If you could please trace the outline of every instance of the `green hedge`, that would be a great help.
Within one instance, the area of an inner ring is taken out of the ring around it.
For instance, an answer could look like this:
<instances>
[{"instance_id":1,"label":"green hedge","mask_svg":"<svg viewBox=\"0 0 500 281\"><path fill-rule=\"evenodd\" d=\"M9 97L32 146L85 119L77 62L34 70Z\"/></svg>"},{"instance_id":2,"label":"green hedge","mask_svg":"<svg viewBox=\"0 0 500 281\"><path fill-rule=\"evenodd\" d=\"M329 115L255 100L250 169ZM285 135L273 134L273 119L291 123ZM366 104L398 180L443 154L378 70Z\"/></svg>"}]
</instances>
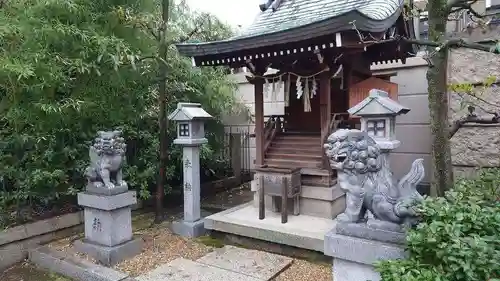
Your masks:
<instances>
[{"instance_id":1,"label":"green hedge","mask_svg":"<svg viewBox=\"0 0 500 281\"><path fill-rule=\"evenodd\" d=\"M223 129L220 116L239 108L234 96L235 85L227 80L227 70L223 68L193 68L189 59L181 57L171 45L166 61L156 60L158 42L140 23L153 27L160 14L159 7L155 1L130 0L51 0L47 1L17 0L6 3L0 10L0 229L2 225L2 218L16 216L20 219L27 217L36 209L51 208L51 204L62 197L75 199L74 194L85 185L84 170L89 163L88 148L98 130L122 129L127 143L127 163L125 169L126 179L142 198L150 196L158 174L159 133L158 128L158 63L167 64L168 74L166 79L168 112L173 111L179 101L199 102L216 118L207 125L209 143L201 148L202 165L217 170L226 170L227 161L215 161L222 147ZM172 4L169 38L172 42L190 32L204 18L193 14L184 6ZM169 149L168 181L173 184L180 177L181 153L179 146L172 144ZM211 39L228 36L228 29L213 18L210 25L203 25L199 34ZM168 133L171 141L175 136L175 126L170 123ZM171 184L164 189L170 190Z\"/></svg>"},{"instance_id":2,"label":"green hedge","mask_svg":"<svg viewBox=\"0 0 500 281\"><path fill-rule=\"evenodd\" d=\"M377 265L377 269L381 274L383 281L485 281L500 277L500 170L483 170L476 179L458 181L453 189L447 192L445 198L427 198L419 208L422 217L422 221L417 228L409 231L407 238L407 249L409 253L409 260L400 260L384 261Z\"/></svg>"}]
</instances>

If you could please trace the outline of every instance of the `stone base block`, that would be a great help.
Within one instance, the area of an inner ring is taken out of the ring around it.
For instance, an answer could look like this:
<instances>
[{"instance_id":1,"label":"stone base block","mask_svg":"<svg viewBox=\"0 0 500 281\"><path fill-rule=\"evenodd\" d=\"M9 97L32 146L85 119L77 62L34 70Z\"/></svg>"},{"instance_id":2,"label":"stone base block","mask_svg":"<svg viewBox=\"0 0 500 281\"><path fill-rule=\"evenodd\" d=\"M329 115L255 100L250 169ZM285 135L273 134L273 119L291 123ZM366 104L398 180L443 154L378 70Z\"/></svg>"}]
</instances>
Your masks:
<instances>
[{"instance_id":1,"label":"stone base block","mask_svg":"<svg viewBox=\"0 0 500 281\"><path fill-rule=\"evenodd\" d=\"M338 281L368 281L366 280L375 281L380 281L381 279L379 273L375 271L373 266L354 262L349 261L341 259L334 258L332 271L333 275L333 280Z\"/></svg>"},{"instance_id":2,"label":"stone base block","mask_svg":"<svg viewBox=\"0 0 500 281\"><path fill-rule=\"evenodd\" d=\"M300 197L300 214L310 216L331 219L333 219L343 212L345 209L345 196L343 195L337 198L325 200L319 199ZM273 212L277 211L272 209L272 199L270 195L265 195L265 203L266 211ZM254 198L252 202L253 206L258 209L259 200L257 191L254 194ZM288 204L289 210L289 214L293 214L293 199L289 199Z\"/></svg>"},{"instance_id":3,"label":"stone base block","mask_svg":"<svg viewBox=\"0 0 500 281\"><path fill-rule=\"evenodd\" d=\"M121 244L132 239L131 207L122 208L111 211L105 211L86 207L84 211L85 223L85 237L87 241L91 241L97 244L108 246L112 246Z\"/></svg>"},{"instance_id":4,"label":"stone base block","mask_svg":"<svg viewBox=\"0 0 500 281\"><path fill-rule=\"evenodd\" d=\"M334 229L325 235L324 246L324 253L329 256L359 263L371 265L379 260L396 259L406 258L406 254L402 245L354 237L336 234Z\"/></svg>"},{"instance_id":5,"label":"stone base block","mask_svg":"<svg viewBox=\"0 0 500 281\"><path fill-rule=\"evenodd\" d=\"M74 244L75 248L78 252L85 253L91 257L97 260L101 263L106 266L111 266L115 265L128 258L130 258L138 254L142 251L143 245L143 240L139 238L135 238L127 242L111 247L96 244L86 240L77 240Z\"/></svg>"},{"instance_id":6,"label":"stone base block","mask_svg":"<svg viewBox=\"0 0 500 281\"><path fill-rule=\"evenodd\" d=\"M189 222L183 221L173 222L171 227L173 232L178 235L185 237L193 238L198 237L205 235L206 231L204 225L204 219L202 219L195 222Z\"/></svg>"},{"instance_id":7,"label":"stone base block","mask_svg":"<svg viewBox=\"0 0 500 281\"><path fill-rule=\"evenodd\" d=\"M404 233L401 228L397 229L383 228L378 228L379 224L374 222L374 220L368 220L368 224L358 223L338 222L336 225L335 230L337 234L378 241L399 244L404 244L406 238Z\"/></svg>"},{"instance_id":8,"label":"stone base block","mask_svg":"<svg viewBox=\"0 0 500 281\"><path fill-rule=\"evenodd\" d=\"M352 225L346 229L344 224L344 230L358 234L363 234L367 238L361 238L338 234L336 227L325 235L324 246L324 254L333 257L333 280L338 281L367 281L365 280L380 281L380 276L374 269L373 264L378 261L393 259L405 259L407 256L402 245L367 239L369 237L377 237L381 234L371 230L367 227L359 229Z\"/></svg>"},{"instance_id":9,"label":"stone base block","mask_svg":"<svg viewBox=\"0 0 500 281\"><path fill-rule=\"evenodd\" d=\"M111 196L100 194L94 194L86 192L82 192L78 193L78 203L80 206L89 207L95 209L110 211L130 206L137 204L137 199L135 191L128 191L128 192L112 195Z\"/></svg>"},{"instance_id":10,"label":"stone base block","mask_svg":"<svg viewBox=\"0 0 500 281\"><path fill-rule=\"evenodd\" d=\"M114 188L108 189L110 188L101 187L97 187L93 184L89 183L86 187L86 191L89 193L94 194L104 195L108 196L115 195L127 192L128 190L128 186L129 185L125 184L121 186L117 186Z\"/></svg>"}]
</instances>

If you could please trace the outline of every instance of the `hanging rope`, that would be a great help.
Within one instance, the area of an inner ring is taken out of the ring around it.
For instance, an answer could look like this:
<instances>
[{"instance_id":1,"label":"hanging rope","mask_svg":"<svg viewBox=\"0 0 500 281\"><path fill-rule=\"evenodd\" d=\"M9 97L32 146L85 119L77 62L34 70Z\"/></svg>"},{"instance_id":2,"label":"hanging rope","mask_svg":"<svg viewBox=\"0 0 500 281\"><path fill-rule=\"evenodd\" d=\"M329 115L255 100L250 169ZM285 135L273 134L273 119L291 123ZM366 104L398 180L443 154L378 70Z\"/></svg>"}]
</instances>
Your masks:
<instances>
[{"instance_id":1,"label":"hanging rope","mask_svg":"<svg viewBox=\"0 0 500 281\"><path fill-rule=\"evenodd\" d=\"M331 70L327 67L316 73L309 75L302 75L292 72L283 73L272 76L264 76L254 75L254 77L264 79L265 83L263 88L265 97L268 97L270 90L271 92L271 101L276 102L279 93L284 83L284 102L286 107L288 107L290 102L291 74L292 75L296 76L296 99L303 99L304 112L311 112L311 98L317 95L318 84L315 77L324 72ZM342 65L340 65L334 74L329 78L331 79L337 76L342 70ZM283 81L283 75L287 75L286 81ZM310 86L309 84L309 80L312 79Z\"/></svg>"},{"instance_id":2,"label":"hanging rope","mask_svg":"<svg viewBox=\"0 0 500 281\"><path fill-rule=\"evenodd\" d=\"M297 73L292 72L288 72L275 75L262 76L258 75L253 75L254 78L261 78L267 80L267 79L271 80L275 80L276 78L280 78L285 75L293 75L297 77L306 78L311 78L316 76L322 73L331 70L327 67L322 70L318 72L311 75L306 76L297 74Z\"/></svg>"}]
</instances>

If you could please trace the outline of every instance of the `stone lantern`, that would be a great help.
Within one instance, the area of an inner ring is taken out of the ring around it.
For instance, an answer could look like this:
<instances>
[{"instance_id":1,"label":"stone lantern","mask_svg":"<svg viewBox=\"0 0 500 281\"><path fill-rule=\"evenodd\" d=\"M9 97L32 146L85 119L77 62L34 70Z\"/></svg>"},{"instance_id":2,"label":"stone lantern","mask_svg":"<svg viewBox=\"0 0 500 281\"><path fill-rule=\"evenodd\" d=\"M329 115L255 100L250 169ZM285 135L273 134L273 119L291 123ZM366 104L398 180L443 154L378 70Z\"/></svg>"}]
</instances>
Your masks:
<instances>
[{"instance_id":1,"label":"stone lantern","mask_svg":"<svg viewBox=\"0 0 500 281\"><path fill-rule=\"evenodd\" d=\"M200 206L200 145L207 143L204 130L204 122L212 118L198 103L178 103L176 110L169 115L168 119L177 122L177 138L173 142L183 146L183 182L184 204L184 220L180 222L174 222L172 225L173 232L182 236L189 237L197 237L203 235L205 231L203 219L201 221Z\"/></svg>"},{"instance_id":2,"label":"stone lantern","mask_svg":"<svg viewBox=\"0 0 500 281\"><path fill-rule=\"evenodd\" d=\"M395 131L395 126L396 116L408 113L410 110L390 98L388 93L384 91L376 89L372 89L369 93L369 96L348 110L349 114L361 117L361 130L367 132L369 136L375 140L383 152L387 153L399 147L400 141L396 140Z\"/></svg>"}]
</instances>

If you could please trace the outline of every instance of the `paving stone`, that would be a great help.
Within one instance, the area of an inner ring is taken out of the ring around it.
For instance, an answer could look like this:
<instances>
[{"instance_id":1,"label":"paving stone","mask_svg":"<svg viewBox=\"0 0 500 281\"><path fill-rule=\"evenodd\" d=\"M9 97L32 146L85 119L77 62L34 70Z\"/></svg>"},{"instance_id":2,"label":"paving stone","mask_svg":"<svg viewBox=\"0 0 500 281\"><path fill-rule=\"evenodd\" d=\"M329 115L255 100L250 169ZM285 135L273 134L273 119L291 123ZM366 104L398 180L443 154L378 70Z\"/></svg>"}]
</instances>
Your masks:
<instances>
[{"instance_id":1,"label":"paving stone","mask_svg":"<svg viewBox=\"0 0 500 281\"><path fill-rule=\"evenodd\" d=\"M161 266L146 274L136 278L137 281L261 281L263 280L246 275L196 262L183 258L179 258L167 264Z\"/></svg>"},{"instance_id":2,"label":"paving stone","mask_svg":"<svg viewBox=\"0 0 500 281\"><path fill-rule=\"evenodd\" d=\"M197 260L197 262L236 272L257 278L261 280L269 280L274 277L291 264L293 259L283 256L265 252L240 248L231 246L227 246L217 249L201 258Z\"/></svg>"}]
</instances>

